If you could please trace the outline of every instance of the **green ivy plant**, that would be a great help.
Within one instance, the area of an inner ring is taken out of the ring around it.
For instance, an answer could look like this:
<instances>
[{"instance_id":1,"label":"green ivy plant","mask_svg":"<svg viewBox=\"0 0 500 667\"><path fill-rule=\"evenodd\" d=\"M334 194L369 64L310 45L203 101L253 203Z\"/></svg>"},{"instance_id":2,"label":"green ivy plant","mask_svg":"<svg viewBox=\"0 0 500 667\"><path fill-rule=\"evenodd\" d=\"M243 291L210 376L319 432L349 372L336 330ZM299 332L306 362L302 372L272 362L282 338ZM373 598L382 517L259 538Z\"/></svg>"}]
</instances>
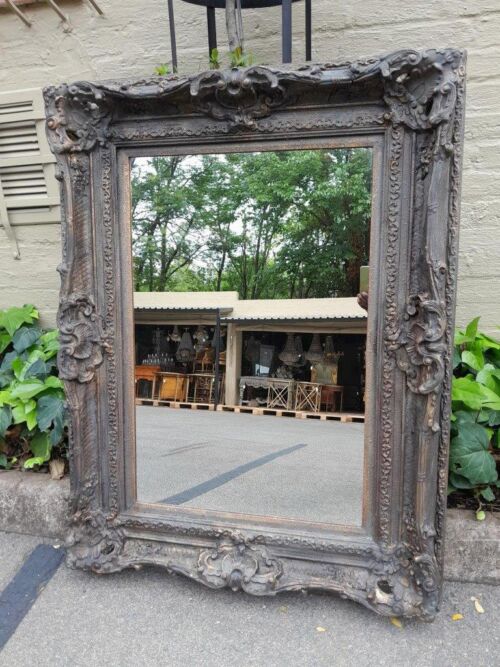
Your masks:
<instances>
[{"instance_id":1,"label":"green ivy plant","mask_svg":"<svg viewBox=\"0 0 500 667\"><path fill-rule=\"evenodd\" d=\"M44 331L38 326L39 313L31 304L20 308L14 307L0 311L0 468L8 469L18 465L28 469L40 466L49 461L54 453L60 456L65 454L65 428L66 424L65 399L62 382L57 376L56 357L59 345L57 330Z\"/></svg>"},{"instance_id":2,"label":"green ivy plant","mask_svg":"<svg viewBox=\"0 0 500 667\"><path fill-rule=\"evenodd\" d=\"M165 76L169 74L170 74L170 68L168 64L167 63L163 63L158 65L154 68L154 74L158 76Z\"/></svg>"},{"instance_id":3,"label":"green ivy plant","mask_svg":"<svg viewBox=\"0 0 500 667\"><path fill-rule=\"evenodd\" d=\"M254 60L252 52L247 53L243 51L242 47L238 47L229 53L231 67L247 67L253 64Z\"/></svg>"},{"instance_id":4,"label":"green ivy plant","mask_svg":"<svg viewBox=\"0 0 500 667\"><path fill-rule=\"evenodd\" d=\"M219 52L217 48L213 48L210 53L209 62L210 69L220 69L221 66Z\"/></svg>"},{"instance_id":5,"label":"green ivy plant","mask_svg":"<svg viewBox=\"0 0 500 667\"><path fill-rule=\"evenodd\" d=\"M479 318L475 318L467 327L465 331L458 331L455 338L454 357L453 361L454 375L452 386L452 418L449 475L449 492L460 490L472 493L478 500L477 518L483 518L482 501L493 501L500 485L497 467L497 461L500 450L500 342L478 331Z\"/></svg>"}]
</instances>

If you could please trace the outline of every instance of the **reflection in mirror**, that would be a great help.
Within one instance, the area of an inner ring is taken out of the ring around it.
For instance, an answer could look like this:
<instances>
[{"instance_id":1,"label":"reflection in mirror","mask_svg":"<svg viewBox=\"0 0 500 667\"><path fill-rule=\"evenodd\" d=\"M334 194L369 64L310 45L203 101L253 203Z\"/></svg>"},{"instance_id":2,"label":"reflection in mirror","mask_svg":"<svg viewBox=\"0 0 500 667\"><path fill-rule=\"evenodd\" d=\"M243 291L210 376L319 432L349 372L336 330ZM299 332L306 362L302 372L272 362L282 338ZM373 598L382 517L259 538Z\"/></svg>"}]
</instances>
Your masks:
<instances>
[{"instance_id":1,"label":"reflection in mirror","mask_svg":"<svg viewBox=\"0 0 500 667\"><path fill-rule=\"evenodd\" d=\"M359 526L362 521L364 444L365 354L371 203L371 148L347 148L143 157L131 160L133 278L134 282L136 432L138 501L150 503Z\"/></svg>"}]
</instances>

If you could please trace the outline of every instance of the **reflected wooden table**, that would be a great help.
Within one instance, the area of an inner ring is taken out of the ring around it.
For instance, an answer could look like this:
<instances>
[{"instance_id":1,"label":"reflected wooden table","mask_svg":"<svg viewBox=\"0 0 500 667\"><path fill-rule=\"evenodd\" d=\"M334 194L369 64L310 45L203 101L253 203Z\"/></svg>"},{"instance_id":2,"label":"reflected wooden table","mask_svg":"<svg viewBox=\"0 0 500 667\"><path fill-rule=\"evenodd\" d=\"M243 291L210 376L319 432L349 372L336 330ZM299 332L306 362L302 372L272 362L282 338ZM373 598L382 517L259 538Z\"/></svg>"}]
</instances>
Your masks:
<instances>
[{"instance_id":1,"label":"reflected wooden table","mask_svg":"<svg viewBox=\"0 0 500 667\"><path fill-rule=\"evenodd\" d=\"M156 372L153 382L153 396L159 400L164 401L171 401L183 403L189 402L191 397L193 403L201 402L209 404L213 402L215 379L215 373L189 373L163 372ZM156 397L156 387L159 383L158 395Z\"/></svg>"},{"instance_id":2,"label":"reflected wooden table","mask_svg":"<svg viewBox=\"0 0 500 667\"><path fill-rule=\"evenodd\" d=\"M341 385L321 385L321 392L320 405L324 405L327 412L329 411L334 412L336 407L338 412L342 412L343 408L343 395L344 387Z\"/></svg>"},{"instance_id":3,"label":"reflected wooden table","mask_svg":"<svg viewBox=\"0 0 500 667\"><path fill-rule=\"evenodd\" d=\"M135 365L135 394L137 398L138 382L142 380L152 383L151 394L151 399L154 399L155 395L156 381L156 376L160 371L160 366L153 366L143 364L145 365Z\"/></svg>"},{"instance_id":4,"label":"reflected wooden table","mask_svg":"<svg viewBox=\"0 0 500 667\"><path fill-rule=\"evenodd\" d=\"M157 395L158 400L169 400L177 402L186 402L189 383L188 377L186 374L171 372L157 372L153 386L153 393L155 391L157 382L159 383L158 396Z\"/></svg>"}]
</instances>

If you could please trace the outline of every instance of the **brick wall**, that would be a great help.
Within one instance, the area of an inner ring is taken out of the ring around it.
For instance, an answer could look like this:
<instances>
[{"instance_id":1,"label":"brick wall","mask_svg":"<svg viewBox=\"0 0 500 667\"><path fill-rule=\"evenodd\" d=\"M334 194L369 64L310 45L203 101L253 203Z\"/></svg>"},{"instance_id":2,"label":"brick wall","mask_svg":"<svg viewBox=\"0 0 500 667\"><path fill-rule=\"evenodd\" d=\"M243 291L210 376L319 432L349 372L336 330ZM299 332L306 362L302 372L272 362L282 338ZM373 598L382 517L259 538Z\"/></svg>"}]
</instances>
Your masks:
<instances>
[{"instance_id":1,"label":"brick wall","mask_svg":"<svg viewBox=\"0 0 500 667\"><path fill-rule=\"evenodd\" d=\"M336 61L377 54L399 48L453 46L468 48L469 53L465 160L464 164L459 289L457 320L460 325L481 314L483 327L493 332L500 323L500 122L500 3L496 0L415 0L410 3L393 0L371 0L342 3L331 0L313 0L313 60ZM53 11L44 3L22 7L34 23L30 29L7 10L0 10L0 92L78 79L98 79L149 75L156 65L171 60L166 0L97 0L106 13L100 18L86 2L61 2L71 21L72 30L68 31ZM16 226L22 260L13 260L4 233L0 229L0 307L33 300L45 313L50 322L56 309L58 280L55 273L60 253L58 225ZM207 68L205 11L201 8L175 0L179 71L194 72ZM246 11L244 17L247 46L258 62L278 62L280 58L280 9ZM294 4L294 57L298 63L303 59L303 3ZM218 12L219 45L224 48L223 12Z\"/></svg>"}]
</instances>

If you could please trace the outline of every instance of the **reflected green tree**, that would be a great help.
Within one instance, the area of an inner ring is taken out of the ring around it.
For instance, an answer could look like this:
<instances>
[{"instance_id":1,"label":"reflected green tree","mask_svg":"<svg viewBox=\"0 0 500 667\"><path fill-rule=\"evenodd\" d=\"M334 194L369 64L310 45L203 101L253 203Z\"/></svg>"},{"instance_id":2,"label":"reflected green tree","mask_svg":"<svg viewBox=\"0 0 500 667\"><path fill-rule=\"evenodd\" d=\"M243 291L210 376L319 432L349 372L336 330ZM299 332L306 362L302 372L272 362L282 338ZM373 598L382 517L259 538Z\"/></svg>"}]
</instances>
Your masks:
<instances>
[{"instance_id":1,"label":"reflected green tree","mask_svg":"<svg viewBox=\"0 0 500 667\"><path fill-rule=\"evenodd\" d=\"M339 149L164 157L136 160L132 172L132 224L135 289L144 291L219 290L237 290L242 299L350 296L358 292L359 266L368 263L371 202L371 152L367 149Z\"/></svg>"}]
</instances>

